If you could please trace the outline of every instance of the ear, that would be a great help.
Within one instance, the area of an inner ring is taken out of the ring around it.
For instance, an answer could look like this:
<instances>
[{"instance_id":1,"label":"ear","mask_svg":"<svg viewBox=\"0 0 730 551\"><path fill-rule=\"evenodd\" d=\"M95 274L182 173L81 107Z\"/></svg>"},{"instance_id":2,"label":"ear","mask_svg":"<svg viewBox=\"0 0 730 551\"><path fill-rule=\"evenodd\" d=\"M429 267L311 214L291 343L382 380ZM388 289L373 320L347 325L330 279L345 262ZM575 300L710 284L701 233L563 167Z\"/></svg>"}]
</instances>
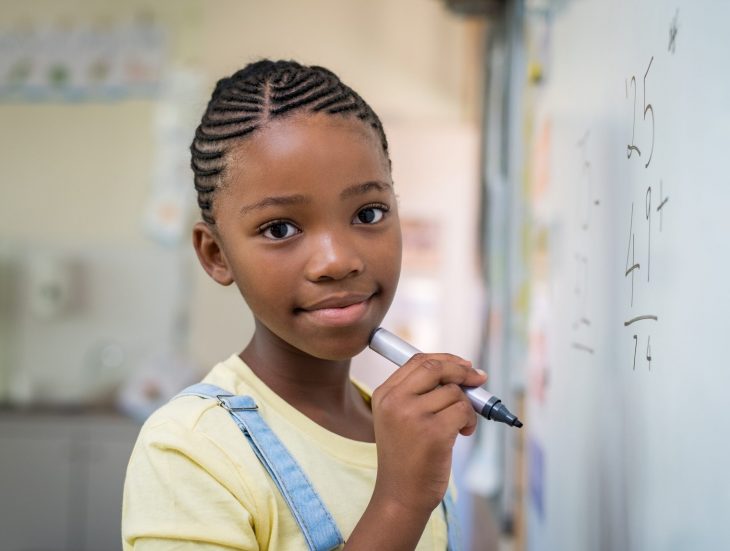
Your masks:
<instances>
[{"instance_id":1,"label":"ear","mask_svg":"<svg viewBox=\"0 0 730 551\"><path fill-rule=\"evenodd\" d=\"M193 245L201 265L211 278L220 284L226 286L231 284L234 280L232 272L218 239L213 230L205 222L197 222L193 228L192 236L193 240Z\"/></svg>"}]
</instances>

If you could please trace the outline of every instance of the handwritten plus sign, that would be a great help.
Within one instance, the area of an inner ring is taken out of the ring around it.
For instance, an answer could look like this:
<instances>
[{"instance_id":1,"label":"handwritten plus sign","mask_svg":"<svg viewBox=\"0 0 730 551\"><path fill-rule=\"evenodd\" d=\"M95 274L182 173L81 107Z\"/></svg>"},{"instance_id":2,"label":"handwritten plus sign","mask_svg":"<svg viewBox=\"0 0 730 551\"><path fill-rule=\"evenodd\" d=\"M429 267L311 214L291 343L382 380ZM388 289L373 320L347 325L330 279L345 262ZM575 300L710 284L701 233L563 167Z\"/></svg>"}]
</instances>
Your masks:
<instances>
[{"instance_id":1,"label":"handwritten plus sign","mask_svg":"<svg viewBox=\"0 0 730 551\"><path fill-rule=\"evenodd\" d=\"M660 203L656 209L656 210L660 215L660 231L662 231L663 221L663 209L665 205L668 201L670 197L664 197L663 192L663 182L664 181L660 180Z\"/></svg>"},{"instance_id":2,"label":"handwritten plus sign","mask_svg":"<svg viewBox=\"0 0 730 551\"><path fill-rule=\"evenodd\" d=\"M675 53L676 45L676 38L678 30L677 22L678 14L678 10L676 12L669 31L669 42L668 49L671 53Z\"/></svg>"}]
</instances>

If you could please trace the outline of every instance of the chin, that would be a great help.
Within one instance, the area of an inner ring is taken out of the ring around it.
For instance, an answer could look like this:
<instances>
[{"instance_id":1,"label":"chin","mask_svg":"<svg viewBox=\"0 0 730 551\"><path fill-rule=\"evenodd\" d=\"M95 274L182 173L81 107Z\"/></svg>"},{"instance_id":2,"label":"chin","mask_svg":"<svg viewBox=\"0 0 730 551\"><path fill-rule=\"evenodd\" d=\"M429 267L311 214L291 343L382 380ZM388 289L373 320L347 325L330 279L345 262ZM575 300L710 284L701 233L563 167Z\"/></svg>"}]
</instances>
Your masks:
<instances>
[{"instance_id":1,"label":"chin","mask_svg":"<svg viewBox=\"0 0 730 551\"><path fill-rule=\"evenodd\" d=\"M343 331L338 334L322 336L322 339L316 339L318 346L314 347L305 345L302 350L315 357L326 360L335 361L342 361L349 360L363 351L368 346L370 337L377 326L370 328L358 329L355 331Z\"/></svg>"}]
</instances>

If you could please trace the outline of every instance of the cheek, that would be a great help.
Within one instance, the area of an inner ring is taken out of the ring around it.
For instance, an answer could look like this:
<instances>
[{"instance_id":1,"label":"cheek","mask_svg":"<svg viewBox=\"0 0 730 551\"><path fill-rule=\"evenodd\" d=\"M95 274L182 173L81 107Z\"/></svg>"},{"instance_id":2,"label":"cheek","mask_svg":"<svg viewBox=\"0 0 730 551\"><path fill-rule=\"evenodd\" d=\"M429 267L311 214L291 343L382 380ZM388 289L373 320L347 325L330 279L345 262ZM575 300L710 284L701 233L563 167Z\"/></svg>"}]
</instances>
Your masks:
<instances>
[{"instance_id":1,"label":"cheek","mask_svg":"<svg viewBox=\"0 0 730 551\"><path fill-rule=\"evenodd\" d=\"M391 282L393 288L390 292L394 292L398 282L401 268L402 252L402 242L400 228L399 226L388 237L383 243L382 247L372 248L375 255L372 260L378 265L381 272L381 276Z\"/></svg>"},{"instance_id":2,"label":"cheek","mask_svg":"<svg viewBox=\"0 0 730 551\"><path fill-rule=\"evenodd\" d=\"M277 306L282 304L291 291L282 275L286 272L281 266L278 270L275 266L262 266L255 268L245 265L235 270L235 281L241 295L248 305L252 312L257 318L266 317L269 312L278 310Z\"/></svg>"}]
</instances>

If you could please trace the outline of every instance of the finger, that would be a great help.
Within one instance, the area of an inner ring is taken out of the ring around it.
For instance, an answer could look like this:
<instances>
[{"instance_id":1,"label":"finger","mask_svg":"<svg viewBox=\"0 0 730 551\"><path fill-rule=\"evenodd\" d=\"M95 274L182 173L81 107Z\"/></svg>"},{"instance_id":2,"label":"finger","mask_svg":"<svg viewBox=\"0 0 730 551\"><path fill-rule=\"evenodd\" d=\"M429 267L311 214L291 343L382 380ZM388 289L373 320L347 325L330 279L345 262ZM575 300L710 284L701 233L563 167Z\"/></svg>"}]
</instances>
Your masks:
<instances>
[{"instance_id":1,"label":"finger","mask_svg":"<svg viewBox=\"0 0 730 551\"><path fill-rule=\"evenodd\" d=\"M418 394L423 394L432 390L438 386L453 383L466 386L481 386L486 380L486 374L462 363L455 363L451 361L443 361L430 357L420 363L401 383L411 392Z\"/></svg>"},{"instance_id":2,"label":"finger","mask_svg":"<svg viewBox=\"0 0 730 551\"><path fill-rule=\"evenodd\" d=\"M436 417L442 425L444 429L454 434L456 433L469 434L473 433L476 427L477 421L477 416L467 399L465 398L454 403L438 413Z\"/></svg>"},{"instance_id":3,"label":"finger","mask_svg":"<svg viewBox=\"0 0 730 551\"><path fill-rule=\"evenodd\" d=\"M422 394L418 397L419 405L422 409L431 413L437 413L447 408L455 403L464 399L465 395L460 386L454 383L447 384L436 388L429 392Z\"/></svg>"},{"instance_id":4,"label":"finger","mask_svg":"<svg viewBox=\"0 0 730 551\"><path fill-rule=\"evenodd\" d=\"M458 356L446 353L440 353L432 354L420 353L415 355L410 359L401 367L392 374L386 381L387 384L397 385L407 378L411 373L419 368L423 362L432 359L445 362L459 363L471 367L471 362Z\"/></svg>"}]
</instances>

